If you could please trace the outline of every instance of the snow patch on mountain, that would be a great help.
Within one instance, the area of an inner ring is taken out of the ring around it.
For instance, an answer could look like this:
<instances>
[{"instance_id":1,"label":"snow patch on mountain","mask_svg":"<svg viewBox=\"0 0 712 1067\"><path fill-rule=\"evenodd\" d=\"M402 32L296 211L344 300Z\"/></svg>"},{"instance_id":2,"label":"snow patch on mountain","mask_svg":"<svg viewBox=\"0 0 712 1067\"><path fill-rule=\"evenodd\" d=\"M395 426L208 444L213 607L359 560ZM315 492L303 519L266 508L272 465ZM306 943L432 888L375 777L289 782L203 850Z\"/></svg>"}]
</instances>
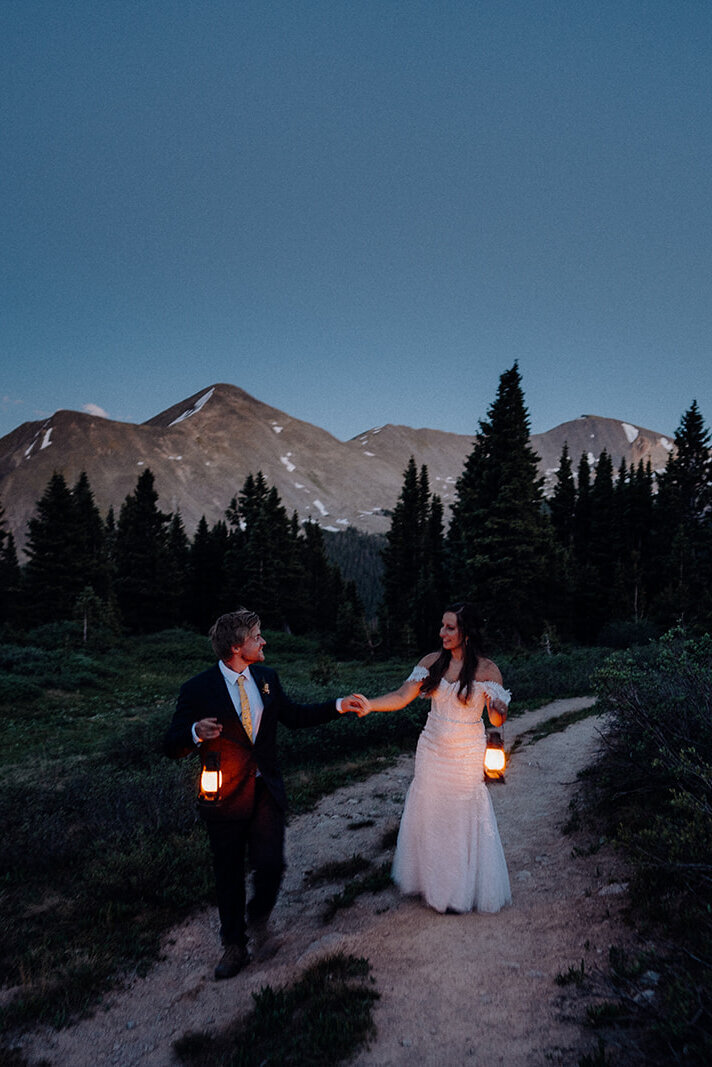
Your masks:
<instances>
[{"instance_id":1,"label":"snow patch on mountain","mask_svg":"<svg viewBox=\"0 0 712 1067\"><path fill-rule=\"evenodd\" d=\"M53 428L50 426L48 430L45 432L43 440L40 449L43 449L49 447L52 441L50 440Z\"/></svg>"},{"instance_id":2,"label":"snow patch on mountain","mask_svg":"<svg viewBox=\"0 0 712 1067\"><path fill-rule=\"evenodd\" d=\"M672 452L674 447L673 443L669 441L669 439L665 437L660 437L659 440L660 445L668 452Z\"/></svg>"},{"instance_id":3,"label":"snow patch on mountain","mask_svg":"<svg viewBox=\"0 0 712 1067\"><path fill-rule=\"evenodd\" d=\"M212 388L200 398L193 407L184 412L170 423L169 426L173 426L198 413L211 398L214 392L214 388Z\"/></svg>"},{"instance_id":4,"label":"snow patch on mountain","mask_svg":"<svg viewBox=\"0 0 712 1067\"><path fill-rule=\"evenodd\" d=\"M639 435L639 431L638 428L630 424L624 422L620 424L630 445L636 440Z\"/></svg>"},{"instance_id":5,"label":"snow patch on mountain","mask_svg":"<svg viewBox=\"0 0 712 1067\"><path fill-rule=\"evenodd\" d=\"M290 473L296 469L295 464L291 462L290 457L292 456L292 452L288 452L285 456L281 456L280 459L281 462L286 468Z\"/></svg>"},{"instance_id":6,"label":"snow patch on mountain","mask_svg":"<svg viewBox=\"0 0 712 1067\"><path fill-rule=\"evenodd\" d=\"M329 514L327 510L319 499L314 499L313 503L315 507L319 510L323 517Z\"/></svg>"}]
</instances>

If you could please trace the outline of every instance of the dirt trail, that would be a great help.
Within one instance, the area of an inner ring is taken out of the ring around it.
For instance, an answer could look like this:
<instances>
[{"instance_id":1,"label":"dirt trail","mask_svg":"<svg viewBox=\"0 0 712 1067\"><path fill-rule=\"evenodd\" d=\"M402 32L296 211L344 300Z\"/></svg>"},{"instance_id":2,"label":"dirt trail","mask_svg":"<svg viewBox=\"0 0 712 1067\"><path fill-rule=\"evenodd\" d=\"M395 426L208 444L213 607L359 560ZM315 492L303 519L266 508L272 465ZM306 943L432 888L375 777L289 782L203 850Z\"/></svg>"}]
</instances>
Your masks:
<instances>
[{"instance_id":1,"label":"dirt trail","mask_svg":"<svg viewBox=\"0 0 712 1067\"><path fill-rule=\"evenodd\" d=\"M39 1031L23 1039L25 1055L61 1067L113 1064L122 1067L166 1067L174 1063L172 1041L189 1030L216 1030L251 1007L253 990L287 983L319 956L338 950L369 958L379 995L375 1016L379 1036L354 1061L359 1067L404 1064L528 1067L575 1064L594 1041L580 1026L581 1007L570 987L557 986L556 976L584 963L586 974L606 964L608 947L622 936L620 916L624 895L614 855L572 857L572 840L561 833L578 771L591 762L599 743L600 717L591 717L533 743L519 747L509 763L506 783L490 786L512 881L513 904L496 915L440 915L391 888L359 899L326 926L319 917L324 903L339 886L306 887L304 872L359 853L380 864L390 858L380 847L384 831L397 825L414 760L405 755L383 772L324 798L314 811L291 821L287 842L288 871L273 922L286 943L270 963L253 964L233 980L216 983L211 974L220 951L215 910L202 911L169 934L162 959L146 978L136 978L109 996L93 1017L61 1032ZM505 727L506 746L540 722L593 703L585 698L557 702L513 720ZM374 825L348 830L371 819Z\"/></svg>"}]
</instances>

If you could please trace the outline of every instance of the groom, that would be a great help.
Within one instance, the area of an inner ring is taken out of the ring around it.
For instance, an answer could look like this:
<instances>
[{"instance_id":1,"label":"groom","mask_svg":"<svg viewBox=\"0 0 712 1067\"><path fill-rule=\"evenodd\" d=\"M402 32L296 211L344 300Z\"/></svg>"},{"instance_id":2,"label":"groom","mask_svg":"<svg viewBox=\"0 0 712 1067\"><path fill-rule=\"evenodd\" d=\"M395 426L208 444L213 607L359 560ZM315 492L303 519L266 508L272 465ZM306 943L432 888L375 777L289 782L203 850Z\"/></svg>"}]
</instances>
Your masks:
<instances>
[{"instance_id":1,"label":"groom","mask_svg":"<svg viewBox=\"0 0 712 1067\"><path fill-rule=\"evenodd\" d=\"M251 960L247 945L247 925L253 950L266 959L280 946L269 934L267 922L277 898L284 870L285 789L277 758L277 722L292 728L314 726L338 718L341 711L356 711L361 703L353 697L316 704L296 704L285 694L275 671L263 665L265 644L258 615L243 608L219 617L209 632L218 663L181 686L175 713L164 740L165 754L176 759L198 751L203 765L217 752L222 780L216 801L199 801L212 852L224 954L215 969L216 980L234 976ZM253 871L253 893L246 906L245 854Z\"/></svg>"}]
</instances>

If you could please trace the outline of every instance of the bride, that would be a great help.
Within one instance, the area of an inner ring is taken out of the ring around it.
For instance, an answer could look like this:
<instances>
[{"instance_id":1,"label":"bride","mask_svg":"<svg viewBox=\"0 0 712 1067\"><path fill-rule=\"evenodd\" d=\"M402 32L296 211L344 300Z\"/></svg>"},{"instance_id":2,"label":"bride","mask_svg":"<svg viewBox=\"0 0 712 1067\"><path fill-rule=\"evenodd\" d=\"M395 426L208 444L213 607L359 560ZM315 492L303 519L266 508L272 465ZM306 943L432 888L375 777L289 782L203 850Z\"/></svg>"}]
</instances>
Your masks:
<instances>
[{"instance_id":1,"label":"bride","mask_svg":"<svg viewBox=\"0 0 712 1067\"><path fill-rule=\"evenodd\" d=\"M483 764L486 737L482 714L486 704L491 725L500 727L505 720L510 697L496 664L482 655L479 623L472 605L461 602L445 609L440 632L442 650L425 655L399 689L371 700L361 696L362 714L401 709L419 695L431 697L430 711L417 745L414 777L407 792L392 871L394 880L405 894L420 894L429 906L440 912L497 911L511 901L509 878L491 799L484 781Z\"/></svg>"}]
</instances>

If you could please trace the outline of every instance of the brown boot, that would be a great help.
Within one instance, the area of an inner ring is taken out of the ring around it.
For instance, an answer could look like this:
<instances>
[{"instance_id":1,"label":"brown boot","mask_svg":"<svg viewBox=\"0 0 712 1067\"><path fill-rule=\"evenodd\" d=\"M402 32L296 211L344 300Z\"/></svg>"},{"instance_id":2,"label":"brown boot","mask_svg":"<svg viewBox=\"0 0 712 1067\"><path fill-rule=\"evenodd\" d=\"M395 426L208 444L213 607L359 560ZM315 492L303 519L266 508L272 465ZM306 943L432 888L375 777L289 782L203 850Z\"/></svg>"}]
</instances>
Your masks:
<instances>
[{"instance_id":1,"label":"brown boot","mask_svg":"<svg viewBox=\"0 0 712 1067\"><path fill-rule=\"evenodd\" d=\"M250 956L246 948L236 944L226 945L223 955L215 968L214 976L216 980L228 979L234 976L242 970L250 961Z\"/></svg>"}]
</instances>

